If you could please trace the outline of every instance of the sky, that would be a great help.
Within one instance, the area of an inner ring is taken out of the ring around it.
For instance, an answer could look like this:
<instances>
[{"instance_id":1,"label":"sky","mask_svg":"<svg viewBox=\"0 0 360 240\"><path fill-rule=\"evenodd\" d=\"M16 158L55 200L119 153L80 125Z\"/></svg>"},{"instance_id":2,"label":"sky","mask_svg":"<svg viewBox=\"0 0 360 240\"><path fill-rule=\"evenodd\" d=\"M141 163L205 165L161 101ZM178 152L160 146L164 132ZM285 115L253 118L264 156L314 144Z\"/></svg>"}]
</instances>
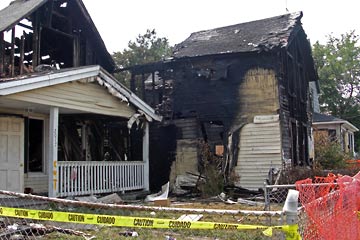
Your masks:
<instances>
[{"instance_id":1,"label":"sky","mask_svg":"<svg viewBox=\"0 0 360 240\"><path fill-rule=\"evenodd\" d=\"M104 41L110 53L121 51L126 48L129 40L135 40L138 35L145 33L147 29L155 29L158 36L168 38L171 45L182 42L193 32L246 22L281 15L290 12L303 11L302 24L312 44L318 41L325 44L327 35L332 34L336 36L354 30L360 35L360 19L359 14L360 0L235 0L101 0L83 0L84 3ZM12 0L0 0L0 9L7 6Z\"/></svg>"}]
</instances>

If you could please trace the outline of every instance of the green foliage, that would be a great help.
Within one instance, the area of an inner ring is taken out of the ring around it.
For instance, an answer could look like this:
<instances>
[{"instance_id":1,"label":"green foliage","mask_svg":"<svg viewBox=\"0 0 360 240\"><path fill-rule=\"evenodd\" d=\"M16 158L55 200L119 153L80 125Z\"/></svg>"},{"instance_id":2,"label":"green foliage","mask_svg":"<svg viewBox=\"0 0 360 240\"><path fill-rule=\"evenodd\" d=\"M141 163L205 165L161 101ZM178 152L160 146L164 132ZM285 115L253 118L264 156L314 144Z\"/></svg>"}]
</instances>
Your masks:
<instances>
[{"instance_id":1,"label":"green foliage","mask_svg":"<svg viewBox=\"0 0 360 240\"><path fill-rule=\"evenodd\" d=\"M338 117L347 120L353 124L358 128L360 127L360 56L359 37L354 31L344 34L339 38L329 35L327 44L323 45L318 42L315 43L313 47L313 55L316 67L319 75L321 91L320 100L322 111ZM358 132L355 136L356 145L358 150L360 144L360 135Z\"/></svg>"},{"instance_id":2,"label":"green foliage","mask_svg":"<svg viewBox=\"0 0 360 240\"><path fill-rule=\"evenodd\" d=\"M321 169L326 169L330 170L335 169L344 169L346 166L346 160L350 160L350 155L343 152L340 145L337 141L332 141L325 135L315 135L315 149L316 167L320 168Z\"/></svg>"},{"instance_id":3,"label":"green foliage","mask_svg":"<svg viewBox=\"0 0 360 240\"><path fill-rule=\"evenodd\" d=\"M139 34L135 41L129 41L127 48L122 51L114 52L112 56L118 68L125 68L136 65L140 65L153 62L159 61L171 55L172 48L169 44L168 39L164 37L158 37L156 33L155 29L151 30L148 29L144 35ZM129 73L121 73L114 76L122 82L125 83L130 79Z\"/></svg>"}]
</instances>

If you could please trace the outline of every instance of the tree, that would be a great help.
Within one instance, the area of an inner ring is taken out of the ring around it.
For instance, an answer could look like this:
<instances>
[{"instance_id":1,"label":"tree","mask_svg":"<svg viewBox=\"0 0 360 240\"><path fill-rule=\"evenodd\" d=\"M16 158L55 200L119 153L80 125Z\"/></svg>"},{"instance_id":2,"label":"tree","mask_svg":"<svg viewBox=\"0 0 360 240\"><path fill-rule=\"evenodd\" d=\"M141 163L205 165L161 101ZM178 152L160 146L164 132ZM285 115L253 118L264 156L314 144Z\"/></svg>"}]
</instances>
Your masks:
<instances>
[{"instance_id":1,"label":"tree","mask_svg":"<svg viewBox=\"0 0 360 240\"><path fill-rule=\"evenodd\" d=\"M324 46L318 42L313 45L313 55L315 63L319 76L321 91L320 99L321 110L324 112L343 119L347 120L353 124L358 128L360 128L360 55L359 36L355 34L355 30L348 33L342 34L340 39L330 35L326 44ZM356 149L359 150L360 144L360 133L355 134Z\"/></svg>"},{"instance_id":2,"label":"tree","mask_svg":"<svg viewBox=\"0 0 360 240\"><path fill-rule=\"evenodd\" d=\"M148 29L144 35L139 34L135 41L129 41L128 47L123 50L124 51L114 52L112 56L118 68L124 68L136 65L139 65L159 61L171 55L172 49L169 43L167 38L163 37L158 37L156 33L155 29L151 30ZM123 83L127 84L129 79L129 73L123 73L114 75Z\"/></svg>"}]
</instances>

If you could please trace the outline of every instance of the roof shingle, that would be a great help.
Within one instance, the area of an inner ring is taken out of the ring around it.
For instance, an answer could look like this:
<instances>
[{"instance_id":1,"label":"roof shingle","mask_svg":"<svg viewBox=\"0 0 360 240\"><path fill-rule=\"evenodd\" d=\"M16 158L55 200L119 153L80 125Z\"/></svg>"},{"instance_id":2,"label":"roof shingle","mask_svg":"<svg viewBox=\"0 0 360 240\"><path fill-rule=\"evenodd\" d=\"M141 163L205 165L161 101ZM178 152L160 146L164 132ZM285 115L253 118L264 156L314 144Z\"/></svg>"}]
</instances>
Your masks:
<instances>
[{"instance_id":1,"label":"roof shingle","mask_svg":"<svg viewBox=\"0 0 360 240\"><path fill-rule=\"evenodd\" d=\"M250 52L266 50L270 50L276 47L283 47L287 45L292 32L297 25L301 25L302 12L288 14L274 17L255 21L202 31L196 32L191 34L190 37L181 43L176 45L174 51L174 57L178 58L185 57L192 57L208 55L245 52Z\"/></svg>"}]
</instances>

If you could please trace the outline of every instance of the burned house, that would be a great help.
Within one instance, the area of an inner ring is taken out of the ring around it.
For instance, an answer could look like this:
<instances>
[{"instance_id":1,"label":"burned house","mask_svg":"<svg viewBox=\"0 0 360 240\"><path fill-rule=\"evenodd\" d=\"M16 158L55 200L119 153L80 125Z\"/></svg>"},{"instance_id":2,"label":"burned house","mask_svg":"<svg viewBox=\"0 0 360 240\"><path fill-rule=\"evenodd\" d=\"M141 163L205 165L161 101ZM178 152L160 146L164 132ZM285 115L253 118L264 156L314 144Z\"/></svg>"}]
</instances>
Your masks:
<instances>
[{"instance_id":1,"label":"burned house","mask_svg":"<svg viewBox=\"0 0 360 240\"><path fill-rule=\"evenodd\" d=\"M16 0L0 12L0 189L21 192L47 193L50 196L69 196L138 190L149 190L149 122L162 120L152 108L114 78L111 74L115 65L86 9L81 0Z\"/></svg>"},{"instance_id":2,"label":"burned house","mask_svg":"<svg viewBox=\"0 0 360 240\"><path fill-rule=\"evenodd\" d=\"M165 118L161 124L155 124L152 128L150 159L154 160L150 166L157 180L164 182L169 179L173 185L180 184L184 180L188 182L192 175L198 178L204 143L215 157L221 160L221 168L224 174L237 176L236 184L251 189L256 189L262 186L269 173L289 167L310 165L308 144L311 131L311 109L309 89L309 83L317 80L310 45L301 24L302 12L290 14L193 33L186 40L175 46L172 58L164 61L140 66L134 66L123 70L129 70L132 74L131 80L132 90L136 92Z\"/></svg>"}]
</instances>

